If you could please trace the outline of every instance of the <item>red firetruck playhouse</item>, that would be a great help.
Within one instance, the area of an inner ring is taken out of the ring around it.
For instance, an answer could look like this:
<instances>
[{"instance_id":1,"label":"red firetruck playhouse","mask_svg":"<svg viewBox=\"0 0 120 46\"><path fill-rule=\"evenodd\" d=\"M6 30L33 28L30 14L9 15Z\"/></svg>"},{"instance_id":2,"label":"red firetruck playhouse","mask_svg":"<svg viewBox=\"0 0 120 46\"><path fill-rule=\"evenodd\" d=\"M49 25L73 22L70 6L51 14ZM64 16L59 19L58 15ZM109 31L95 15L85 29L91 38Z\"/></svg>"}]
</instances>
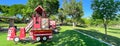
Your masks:
<instances>
[{"instance_id":1,"label":"red firetruck playhouse","mask_svg":"<svg viewBox=\"0 0 120 46\"><path fill-rule=\"evenodd\" d=\"M37 9L36 7L34 11L36 12L32 15L32 20L31 20L29 24L28 22L28 25L26 27L20 28L20 32L19 36L16 36L16 30L18 30L14 27L10 27L8 31L8 35L7 40L12 40L16 42L21 41L29 40L30 42L30 40L33 41L38 41L36 42L41 41L46 41L52 38L53 37L52 34L53 36L53 31L56 27L56 22L52 20L51 22L49 18L47 18L46 13L42 7L40 6L37 7ZM26 37L26 32L29 32L29 37Z\"/></svg>"}]
</instances>

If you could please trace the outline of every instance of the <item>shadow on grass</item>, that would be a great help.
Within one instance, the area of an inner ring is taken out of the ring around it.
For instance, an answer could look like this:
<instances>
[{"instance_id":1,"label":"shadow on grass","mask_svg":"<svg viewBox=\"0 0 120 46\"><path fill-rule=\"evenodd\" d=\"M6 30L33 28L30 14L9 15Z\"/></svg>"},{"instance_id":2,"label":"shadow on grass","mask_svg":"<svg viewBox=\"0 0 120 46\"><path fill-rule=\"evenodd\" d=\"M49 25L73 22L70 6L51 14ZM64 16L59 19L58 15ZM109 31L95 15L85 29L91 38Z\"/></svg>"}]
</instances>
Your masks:
<instances>
[{"instance_id":1,"label":"shadow on grass","mask_svg":"<svg viewBox=\"0 0 120 46\"><path fill-rule=\"evenodd\" d=\"M116 28L110 28L108 29L113 30L120 31L120 29Z\"/></svg>"},{"instance_id":2,"label":"shadow on grass","mask_svg":"<svg viewBox=\"0 0 120 46\"><path fill-rule=\"evenodd\" d=\"M103 40L116 46L120 46L120 38L115 37L113 36L107 35L107 41L105 38L105 34L104 34L97 32L98 31L93 29L91 30L87 30L79 29L75 29L78 30L89 35L90 35L99 39L102 39Z\"/></svg>"},{"instance_id":3,"label":"shadow on grass","mask_svg":"<svg viewBox=\"0 0 120 46\"><path fill-rule=\"evenodd\" d=\"M109 31L107 32L118 34L120 34L120 29L118 28L109 28L107 29L113 30L115 31Z\"/></svg>"},{"instance_id":4,"label":"shadow on grass","mask_svg":"<svg viewBox=\"0 0 120 46\"><path fill-rule=\"evenodd\" d=\"M110 31L107 32L118 34L120 34L120 32Z\"/></svg>"},{"instance_id":5,"label":"shadow on grass","mask_svg":"<svg viewBox=\"0 0 120 46\"><path fill-rule=\"evenodd\" d=\"M61 26L73 26L70 24L61 24Z\"/></svg>"},{"instance_id":6,"label":"shadow on grass","mask_svg":"<svg viewBox=\"0 0 120 46\"><path fill-rule=\"evenodd\" d=\"M84 25L76 25L76 27L86 28L88 26Z\"/></svg>"},{"instance_id":7,"label":"shadow on grass","mask_svg":"<svg viewBox=\"0 0 120 46\"><path fill-rule=\"evenodd\" d=\"M96 40L90 38L79 33L72 30L67 30L58 34L54 34L53 39L52 38L51 42L47 42L35 45L38 46L107 46L107 45Z\"/></svg>"}]
</instances>

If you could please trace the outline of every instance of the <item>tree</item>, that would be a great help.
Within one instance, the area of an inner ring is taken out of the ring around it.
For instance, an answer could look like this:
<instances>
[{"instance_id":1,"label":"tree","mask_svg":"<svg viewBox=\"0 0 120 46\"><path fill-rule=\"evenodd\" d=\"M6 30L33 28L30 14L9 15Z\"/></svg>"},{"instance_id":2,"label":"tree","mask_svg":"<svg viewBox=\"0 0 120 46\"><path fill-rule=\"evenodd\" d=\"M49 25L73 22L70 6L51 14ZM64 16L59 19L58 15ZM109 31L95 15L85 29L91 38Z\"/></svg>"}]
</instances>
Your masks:
<instances>
[{"instance_id":1,"label":"tree","mask_svg":"<svg viewBox=\"0 0 120 46\"><path fill-rule=\"evenodd\" d=\"M22 9L21 8L22 14L22 18L23 16L22 20L25 20L27 18L31 18L32 16L32 12L33 12L31 8L30 7L26 7Z\"/></svg>"},{"instance_id":2,"label":"tree","mask_svg":"<svg viewBox=\"0 0 120 46\"><path fill-rule=\"evenodd\" d=\"M20 10L25 7L24 5L21 4L14 4L15 5L7 6L7 5L0 5L0 11L2 15L9 18L10 17L16 16L17 14L21 14L22 15L22 11ZM9 26L14 26L13 24L14 24L14 19L11 19L11 18L9 19L10 20ZM8 16L10 16L8 17ZM17 20L19 20L17 19Z\"/></svg>"},{"instance_id":3,"label":"tree","mask_svg":"<svg viewBox=\"0 0 120 46\"><path fill-rule=\"evenodd\" d=\"M61 23L62 25L63 23L66 18L65 14L62 8L59 8L58 13L58 18L60 19Z\"/></svg>"},{"instance_id":4,"label":"tree","mask_svg":"<svg viewBox=\"0 0 120 46\"><path fill-rule=\"evenodd\" d=\"M90 21L91 23L90 18L81 18L80 24L87 27L88 26L90 26Z\"/></svg>"},{"instance_id":5,"label":"tree","mask_svg":"<svg viewBox=\"0 0 120 46\"><path fill-rule=\"evenodd\" d=\"M21 8L22 10L25 6L26 5L19 4L15 4L10 6L4 5L0 5L0 13L1 11L3 15L4 13L4 16L16 16L18 14L22 14Z\"/></svg>"},{"instance_id":6,"label":"tree","mask_svg":"<svg viewBox=\"0 0 120 46\"><path fill-rule=\"evenodd\" d=\"M118 0L93 0L91 6L92 10L93 8L93 13L92 17L95 19L101 19L103 22L104 27L105 31L106 36L107 34L107 27L109 22L115 18L116 18L117 15L116 14L120 9L120 1Z\"/></svg>"},{"instance_id":7,"label":"tree","mask_svg":"<svg viewBox=\"0 0 120 46\"><path fill-rule=\"evenodd\" d=\"M11 16L16 16L17 14L21 14L22 16L22 9L25 8L25 5L19 4L15 4L11 6L10 6L8 15L9 14Z\"/></svg>"},{"instance_id":8,"label":"tree","mask_svg":"<svg viewBox=\"0 0 120 46\"><path fill-rule=\"evenodd\" d=\"M69 17L70 15L73 22L73 28L75 26L75 22L77 22L77 20L81 20L80 19L83 15L83 14L82 1L78 2L75 1L77 0L71 0L67 1L69 0L64 0L63 6L63 10Z\"/></svg>"},{"instance_id":9,"label":"tree","mask_svg":"<svg viewBox=\"0 0 120 46\"><path fill-rule=\"evenodd\" d=\"M33 10L32 11L32 12L29 13L35 12L34 11L34 9L39 5L40 5L44 8L47 13L48 18L51 14L55 14L59 11L57 11L59 7L59 1L57 0L28 0L27 7Z\"/></svg>"},{"instance_id":10,"label":"tree","mask_svg":"<svg viewBox=\"0 0 120 46\"><path fill-rule=\"evenodd\" d=\"M6 13L9 13L9 10L10 6L4 5L0 5L0 11L4 17L4 15L9 15Z\"/></svg>"},{"instance_id":11,"label":"tree","mask_svg":"<svg viewBox=\"0 0 120 46\"><path fill-rule=\"evenodd\" d=\"M51 14L50 19L53 20L57 21L57 16L56 15L52 15Z\"/></svg>"},{"instance_id":12,"label":"tree","mask_svg":"<svg viewBox=\"0 0 120 46\"><path fill-rule=\"evenodd\" d=\"M93 26L97 26L95 27L99 26L98 27L102 26L102 24L103 24L101 19L95 19L91 18L90 21L90 25Z\"/></svg>"}]
</instances>

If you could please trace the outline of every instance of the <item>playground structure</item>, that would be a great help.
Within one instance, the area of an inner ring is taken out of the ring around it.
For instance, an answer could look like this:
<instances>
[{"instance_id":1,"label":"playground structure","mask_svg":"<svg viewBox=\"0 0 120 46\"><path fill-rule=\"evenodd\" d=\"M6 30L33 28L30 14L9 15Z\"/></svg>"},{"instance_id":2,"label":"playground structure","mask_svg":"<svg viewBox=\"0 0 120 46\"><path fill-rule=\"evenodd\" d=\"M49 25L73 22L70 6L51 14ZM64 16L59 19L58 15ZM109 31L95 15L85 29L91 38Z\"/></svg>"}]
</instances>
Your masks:
<instances>
[{"instance_id":1,"label":"playground structure","mask_svg":"<svg viewBox=\"0 0 120 46\"><path fill-rule=\"evenodd\" d=\"M53 36L53 31L56 31L57 32L56 26L56 22L52 20L51 20L46 16L46 12L44 10L41 6L38 6L38 7L34 9L35 13L35 14L32 15L32 21L31 19L30 23L27 23L29 24L25 27L20 28L20 33L18 37L16 34L16 28L14 27L10 27L8 31L8 35L7 40L12 40L16 42L23 41L36 41L34 42L45 41L50 40ZM26 37L26 33L29 32L29 37Z\"/></svg>"}]
</instances>

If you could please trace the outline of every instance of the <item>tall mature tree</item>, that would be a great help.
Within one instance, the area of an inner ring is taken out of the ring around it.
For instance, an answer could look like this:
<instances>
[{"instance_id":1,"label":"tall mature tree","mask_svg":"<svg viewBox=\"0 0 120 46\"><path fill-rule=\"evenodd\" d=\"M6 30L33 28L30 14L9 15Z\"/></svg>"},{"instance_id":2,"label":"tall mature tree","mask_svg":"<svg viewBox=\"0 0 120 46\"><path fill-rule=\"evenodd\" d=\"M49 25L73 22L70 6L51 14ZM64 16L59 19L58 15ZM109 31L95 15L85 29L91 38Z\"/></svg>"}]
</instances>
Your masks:
<instances>
[{"instance_id":1,"label":"tall mature tree","mask_svg":"<svg viewBox=\"0 0 120 46\"><path fill-rule=\"evenodd\" d=\"M10 6L4 5L0 5L0 12L4 15L5 15L10 12L9 11Z\"/></svg>"},{"instance_id":2,"label":"tall mature tree","mask_svg":"<svg viewBox=\"0 0 120 46\"><path fill-rule=\"evenodd\" d=\"M22 13L21 9L25 7L25 5L19 4L15 4L10 6L4 5L0 5L0 13L1 11L3 15L4 13L4 16L14 16L18 14L22 14Z\"/></svg>"},{"instance_id":3,"label":"tall mature tree","mask_svg":"<svg viewBox=\"0 0 120 46\"><path fill-rule=\"evenodd\" d=\"M59 18L62 24L63 24L63 23L66 18L65 14L62 8L59 8L58 13L59 11L58 15L58 19Z\"/></svg>"},{"instance_id":4,"label":"tall mature tree","mask_svg":"<svg viewBox=\"0 0 120 46\"><path fill-rule=\"evenodd\" d=\"M59 5L59 1L57 0L28 0L27 6L31 9L32 9L32 12L35 12L33 11L35 7L36 8L39 4L40 5L44 8L47 13L48 17L52 14L54 14L58 12L57 9L58 11ZM30 11L30 13L31 13L31 12Z\"/></svg>"},{"instance_id":5,"label":"tall mature tree","mask_svg":"<svg viewBox=\"0 0 120 46\"><path fill-rule=\"evenodd\" d=\"M13 4L15 5L11 5L9 9L9 13L7 14L10 14L12 16L16 16L17 14L21 14L22 16L22 9L25 8L25 5L19 4Z\"/></svg>"},{"instance_id":6,"label":"tall mature tree","mask_svg":"<svg viewBox=\"0 0 120 46\"><path fill-rule=\"evenodd\" d=\"M81 20L80 19L83 15L83 14L82 1L78 2L75 1L77 0L64 0L63 7L64 12L68 15L71 16L73 23L73 28L75 26L75 22L77 22L77 20Z\"/></svg>"},{"instance_id":7,"label":"tall mature tree","mask_svg":"<svg viewBox=\"0 0 120 46\"><path fill-rule=\"evenodd\" d=\"M92 17L95 19L100 19L104 22L103 23L105 29L105 33L107 36L107 26L109 22L115 18L116 18L117 15L116 14L120 9L120 1L118 0L93 0L91 6L91 7L93 10L94 11Z\"/></svg>"},{"instance_id":8,"label":"tall mature tree","mask_svg":"<svg viewBox=\"0 0 120 46\"><path fill-rule=\"evenodd\" d=\"M33 12L31 8L30 7L26 7L22 9L21 8L23 19L23 20L27 18L30 18L32 16L32 12Z\"/></svg>"},{"instance_id":9,"label":"tall mature tree","mask_svg":"<svg viewBox=\"0 0 120 46\"><path fill-rule=\"evenodd\" d=\"M18 14L22 14L22 13L21 9L25 7L24 5L20 4L16 4L9 6L5 5L1 5L0 7L0 11L3 16L6 16L9 17L7 16L11 17L16 16ZM14 22L13 24L14 20L12 19L10 19L11 23L10 21L9 26L14 26Z\"/></svg>"}]
</instances>

